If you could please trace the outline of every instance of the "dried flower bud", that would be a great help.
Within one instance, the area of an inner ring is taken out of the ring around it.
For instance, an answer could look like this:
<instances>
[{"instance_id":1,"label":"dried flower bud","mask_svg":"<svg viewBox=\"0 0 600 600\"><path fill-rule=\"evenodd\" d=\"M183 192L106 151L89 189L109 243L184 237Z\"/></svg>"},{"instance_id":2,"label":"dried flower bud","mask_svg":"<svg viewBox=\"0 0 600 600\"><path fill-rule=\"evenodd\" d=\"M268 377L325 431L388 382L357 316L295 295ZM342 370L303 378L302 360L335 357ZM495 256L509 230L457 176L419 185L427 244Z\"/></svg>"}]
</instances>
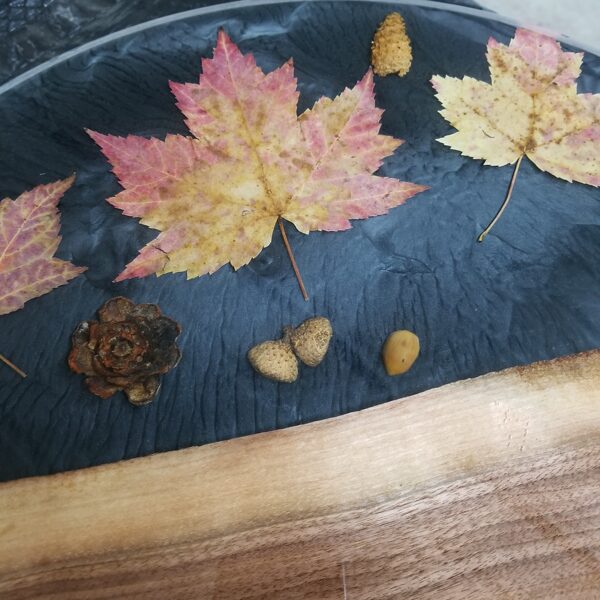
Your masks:
<instances>
[{"instance_id":1,"label":"dried flower bud","mask_svg":"<svg viewBox=\"0 0 600 600\"><path fill-rule=\"evenodd\" d=\"M79 324L72 337L72 348L67 362L74 372L87 375L86 382L91 392L105 399L122 389L132 404L141 405L151 402L160 388L160 375L166 373L179 362L180 352L175 342L181 330L179 324L162 314L158 306L151 304L136 304L123 297L116 297L106 302L98 311L99 321L87 321Z\"/></svg>"},{"instance_id":2,"label":"dried flower bud","mask_svg":"<svg viewBox=\"0 0 600 600\"><path fill-rule=\"evenodd\" d=\"M377 75L385 76L394 73L403 76L409 71L412 60L412 52L410 40L406 33L404 20L400 14L395 12L389 14L380 25L376 32L372 43L371 60L374 71Z\"/></svg>"}]
</instances>

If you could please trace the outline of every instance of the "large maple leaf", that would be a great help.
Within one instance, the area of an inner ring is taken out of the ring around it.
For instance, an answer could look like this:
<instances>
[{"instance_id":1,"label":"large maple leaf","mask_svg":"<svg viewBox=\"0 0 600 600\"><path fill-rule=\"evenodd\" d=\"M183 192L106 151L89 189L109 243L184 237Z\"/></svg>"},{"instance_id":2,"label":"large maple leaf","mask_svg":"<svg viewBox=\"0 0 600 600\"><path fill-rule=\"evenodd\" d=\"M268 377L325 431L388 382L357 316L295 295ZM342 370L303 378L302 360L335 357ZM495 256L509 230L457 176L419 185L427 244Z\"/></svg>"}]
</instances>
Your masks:
<instances>
[{"instance_id":1,"label":"large maple leaf","mask_svg":"<svg viewBox=\"0 0 600 600\"><path fill-rule=\"evenodd\" d=\"M22 194L14 201L6 198L0 202L0 315L7 314L23 307L24 303L70 281L86 269L54 257L61 239L59 235L60 222L57 205L64 193L72 184L74 177L44 185L40 185ZM0 355L0 359L15 368L9 361Z\"/></svg>"},{"instance_id":2,"label":"large maple leaf","mask_svg":"<svg viewBox=\"0 0 600 600\"><path fill-rule=\"evenodd\" d=\"M432 83L443 106L441 115L459 131L437 140L471 158L484 159L486 165L500 166L516 163L508 193L500 210L492 222L480 236L480 242L500 216L510 198L522 157L527 156L542 170L570 182L575 181L594 186L600 185L600 94L578 94L576 80L580 73L583 54L563 51L558 43L550 37L523 29L518 29L507 47L492 38L488 41L487 54L491 77L491 84L467 77L461 78L433 76Z\"/></svg>"},{"instance_id":3,"label":"large maple leaf","mask_svg":"<svg viewBox=\"0 0 600 600\"><path fill-rule=\"evenodd\" d=\"M124 190L108 201L127 215L140 218L143 224L161 231L118 276L116 281L153 274L187 271L188 278L214 272L229 262L236 270L258 255L270 242L278 219L284 235L281 218L291 222L304 234L314 230L337 231L351 228L350 220L383 214L427 187L371 175L402 142L379 133L382 111L375 106L371 71L352 89L346 89L335 99L323 98L298 118L297 109L298 94L291 61L265 75L250 54L244 56L224 32L220 30L213 58L202 60L202 73L198 84L170 84L193 137L168 135L164 141L133 136L122 138L89 131L111 163Z\"/></svg>"}]
</instances>

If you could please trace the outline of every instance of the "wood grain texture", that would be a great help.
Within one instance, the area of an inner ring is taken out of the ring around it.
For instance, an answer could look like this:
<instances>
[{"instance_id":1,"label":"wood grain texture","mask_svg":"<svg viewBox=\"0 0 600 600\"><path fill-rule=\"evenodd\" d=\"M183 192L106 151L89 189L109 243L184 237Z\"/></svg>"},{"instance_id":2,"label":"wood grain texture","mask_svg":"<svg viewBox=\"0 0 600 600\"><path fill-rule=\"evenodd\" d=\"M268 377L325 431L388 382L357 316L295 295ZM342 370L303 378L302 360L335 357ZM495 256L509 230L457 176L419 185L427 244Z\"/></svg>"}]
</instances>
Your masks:
<instances>
[{"instance_id":1,"label":"wood grain texture","mask_svg":"<svg viewBox=\"0 0 600 600\"><path fill-rule=\"evenodd\" d=\"M0 485L0 598L288 598L292 599L473 598L600 598L600 350L459 382L358 413L295 428L55 476L22 480Z\"/></svg>"}]
</instances>

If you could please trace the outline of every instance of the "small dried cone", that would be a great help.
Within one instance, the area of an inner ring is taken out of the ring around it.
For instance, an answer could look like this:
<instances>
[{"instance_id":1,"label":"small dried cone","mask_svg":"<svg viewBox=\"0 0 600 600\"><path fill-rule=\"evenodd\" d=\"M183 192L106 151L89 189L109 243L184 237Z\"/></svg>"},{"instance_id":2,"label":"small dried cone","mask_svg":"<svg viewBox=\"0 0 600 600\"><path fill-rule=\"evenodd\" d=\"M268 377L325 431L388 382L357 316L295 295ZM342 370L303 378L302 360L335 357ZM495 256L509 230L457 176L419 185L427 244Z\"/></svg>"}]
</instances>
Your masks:
<instances>
[{"instance_id":1,"label":"small dried cone","mask_svg":"<svg viewBox=\"0 0 600 600\"><path fill-rule=\"evenodd\" d=\"M289 332L290 342L294 352L303 363L311 367L315 367L321 363L328 349L331 338L333 333L331 323L327 318L321 317L315 317L306 320L296 328Z\"/></svg>"},{"instance_id":2,"label":"small dried cone","mask_svg":"<svg viewBox=\"0 0 600 600\"><path fill-rule=\"evenodd\" d=\"M251 348L248 353L248 359L252 366L260 375L278 382L289 383L294 382L298 376L298 362L288 341L284 338L283 340L267 341L261 343Z\"/></svg>"},{"instance_id":3,"label":"small dried cone","mask_svg":"<svg viewBox=\"0 0 600 600\"><path fill-rule=\"evenodd\" d=\"M394 12L389 14L379 26L374 36L371 52L371 61L374 71L378 75L384 76L395 73L400 76L404 76L409 71L412 60L412 52L410 40L406 33L404 20L400 14Z\"/></svg>"}]
</instances>

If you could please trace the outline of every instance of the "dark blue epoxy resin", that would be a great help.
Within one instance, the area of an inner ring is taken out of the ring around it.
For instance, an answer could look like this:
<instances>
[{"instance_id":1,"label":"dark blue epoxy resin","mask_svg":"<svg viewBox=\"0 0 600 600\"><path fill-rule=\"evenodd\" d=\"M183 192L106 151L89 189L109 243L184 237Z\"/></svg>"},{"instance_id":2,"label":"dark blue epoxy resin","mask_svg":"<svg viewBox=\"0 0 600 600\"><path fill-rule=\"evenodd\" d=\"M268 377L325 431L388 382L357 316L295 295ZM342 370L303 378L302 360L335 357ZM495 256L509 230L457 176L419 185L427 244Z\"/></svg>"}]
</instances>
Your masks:
<instances>
[{"instance_id":1,"label":"dark blue epoxy resin","mask_svg":"<svg viewBox=\"0 0 600 600\"><path fill-rule=\"evenodd\" d=\"M223 26L244 52L253 52L261 68L271 70L293 56L304 110L323 94L333 96L362 77L368 67L370 40L379 22L394 6L362 3L309 3L253 7L188 19L119 39L62 63L0 97L0 179L3 196L16 197L22 190L77 172L77 181L61 202L63 239L58 256L89 267L84 275L0 320L0 350L30 374L24 381L7 368L0 368L0 480L50 473L195 445L335 416L479 374L600 346L600 192L591 186L565 183L524 160L510 207L483 244L474 241L501 204L513 167L489 168L434 141L453 130L442 118L429 82L433 73L489 79L484 46L490 34L506 44L515 31L509 26L439 11L400 6L413 42L414 62L407 77L376 78L377 105L385 109L382 132L406 140L381 170L382 174L432 187L388 215L357 222L349 232L302 235L287 227L311 299L304 303L277 231L270 247L238 273L227 266L214 275L187 281L184 274L110 283L155 233L104 202L120 189L100 151L83 131L84 127L105 133L153 136L187 132L167 82L197 80L201 56L211 55L218 28ZM120 395L104 401L88 393L79 377L66 367L71 334L79 322L94 318L97 308L116 294L158 305L182 325L180 366L164 377L160 396L148 407L134 408ZM295 324L314 314L330 318L335 334L325 361L315 369L305 369L296 384L276 384L255 374L245 358L250 345L278 337L284 324ZM420 336L422 352L414 367L402 377L388 378L380 359L381 344L393 329L410 329ZM600 92L600 58L586 54L578 90Z\"/></svg>"}]
</instances>

